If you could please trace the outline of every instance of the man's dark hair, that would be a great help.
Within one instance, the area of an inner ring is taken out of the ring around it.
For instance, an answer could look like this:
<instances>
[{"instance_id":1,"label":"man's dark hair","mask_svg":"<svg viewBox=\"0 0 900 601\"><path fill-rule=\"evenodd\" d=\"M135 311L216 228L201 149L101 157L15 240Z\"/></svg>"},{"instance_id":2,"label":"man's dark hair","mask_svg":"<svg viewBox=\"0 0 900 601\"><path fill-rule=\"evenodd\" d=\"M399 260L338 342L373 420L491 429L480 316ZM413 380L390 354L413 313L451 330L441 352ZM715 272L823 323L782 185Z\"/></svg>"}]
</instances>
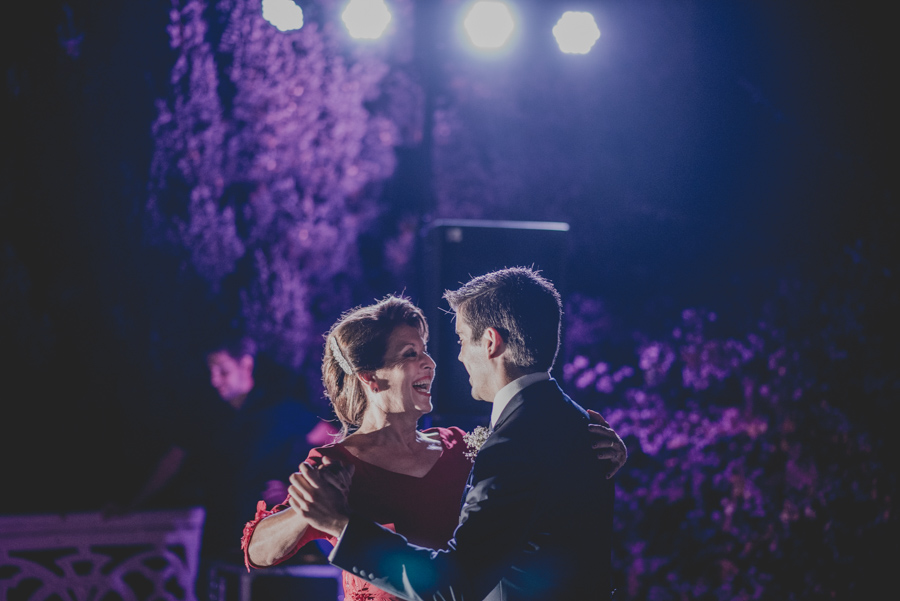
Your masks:
<instances>
[{"instance_id":1,"label":"man's dark hair","mask_svg":"<svg viewBox=\"0 0 900 601\"><path fill-rule=\"evenodd\" d=\"M247 336L236 336L222 339L214 344L210 345L207 351L207 356L217 352L224 351L233 359L238 360L247 355L255 357L257 353L257 346L255 341L251 338Z\"/></svg>"},{"instance_id":2,"label":"man's dark hair","mask_svg":"<svg viewBox=\"0 0 900 601\"><path fill-rule=\"evenodd\" d=\"M474 278L456 291L445 290L444 297L456 314L464 319L471 329L474 342L480 340L485 330L490 327L495 328L502 336L509 349L508 364L528 373L552 369L559 347L562 308L560 296L552 283L531 268L515 267L493 272Z\"/></svg>"}]
</instances>

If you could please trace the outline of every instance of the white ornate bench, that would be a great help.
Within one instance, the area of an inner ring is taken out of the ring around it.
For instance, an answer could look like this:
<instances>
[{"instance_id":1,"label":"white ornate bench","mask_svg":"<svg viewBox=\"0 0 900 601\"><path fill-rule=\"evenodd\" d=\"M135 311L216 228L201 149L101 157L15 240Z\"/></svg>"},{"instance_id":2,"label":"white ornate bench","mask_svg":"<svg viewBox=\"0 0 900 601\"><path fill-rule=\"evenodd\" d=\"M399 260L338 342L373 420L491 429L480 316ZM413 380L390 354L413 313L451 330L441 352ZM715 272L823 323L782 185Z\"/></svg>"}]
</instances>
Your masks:
<instances>
[{"instance_id":1,"label":"white ornate bench","mask_svg":"<svg viewBox=\"0 0 900 601\"><path fill-rule=\"evenodd\" d=\"M145 599L180 601L195 601L194 586L197 570L204 513L202 507L182 510L142 512L124 516L106 517L99 513L83 513L63 515L38 515L0 516L0 599L11 601L50 601L57 599L72 601L138 601Z\"/></svg>"}]
</instances>

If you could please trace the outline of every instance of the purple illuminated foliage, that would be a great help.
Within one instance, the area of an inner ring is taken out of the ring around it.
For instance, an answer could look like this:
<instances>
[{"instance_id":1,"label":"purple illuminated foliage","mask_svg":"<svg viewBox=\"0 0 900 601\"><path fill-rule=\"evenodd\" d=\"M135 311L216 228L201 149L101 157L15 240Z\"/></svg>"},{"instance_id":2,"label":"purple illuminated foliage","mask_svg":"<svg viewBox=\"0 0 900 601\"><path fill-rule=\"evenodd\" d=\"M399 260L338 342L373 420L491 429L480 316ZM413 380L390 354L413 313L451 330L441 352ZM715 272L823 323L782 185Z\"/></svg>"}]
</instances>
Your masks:
<instances>
[{"instance_id":1,"label":"purple illuminated foliage","mask_svg":"<svg viewBox=\"0 0 900 601\"><path fill-rule=\"evenodd\" d=\"M422 117L413 110L399 111L392 99L417 98L415 86L398 67L389 67L386 55L404 52L402 46L356 50L344 44L340 25L325 19L308 21L300 31L281 33L262 18L259 0L225 0L212 6L200 0L173 3L168 31L177 57L171 73L171 96L157 101L158 116L152 130L156 141L147 210L151 243L175 248L183 257L184 268L206 280L211 297L227 298L232 304L230 320L237 321L282 363L295 367L320 352L321 334L339 310L351 306L359 272L357 239L377 214L378 186L395 171L395 151ZM318 5L323 12L335 9L332 2ZM403 61L392 55L394 65Z\"/></svg>"},{"instance_id":2,"label":"purple illuminated foliage","mask_svg":"<svg viewBox=\"0 0 900 601\"><path fill-rule=\"evenodd\" d=\"M896 494L896 474L885 470L890 453L874 422L899 387L896 372L870 345L882 330L873 301L863 311L859 303L877 290L887 304L897 295L886 258L869 248L869 264L836 261L831 282L815 285L785 278L779 293L765 304L764 317L741 336L727 336L715 312L685 310L666 336L649 337L639 332L632 333L631 354L618 354L619 362L600 359L599 344L613 329L600 301L576 296L567 308L570 357L563 368L564 378L580 403L600 410L631 448L629 462L618 475L614 560L618 585L628 599L812 599L853 598L853 593L870 590L887 561L880 548L890 543L897 526L891 503Z\"/></svg>"}]
</instances>

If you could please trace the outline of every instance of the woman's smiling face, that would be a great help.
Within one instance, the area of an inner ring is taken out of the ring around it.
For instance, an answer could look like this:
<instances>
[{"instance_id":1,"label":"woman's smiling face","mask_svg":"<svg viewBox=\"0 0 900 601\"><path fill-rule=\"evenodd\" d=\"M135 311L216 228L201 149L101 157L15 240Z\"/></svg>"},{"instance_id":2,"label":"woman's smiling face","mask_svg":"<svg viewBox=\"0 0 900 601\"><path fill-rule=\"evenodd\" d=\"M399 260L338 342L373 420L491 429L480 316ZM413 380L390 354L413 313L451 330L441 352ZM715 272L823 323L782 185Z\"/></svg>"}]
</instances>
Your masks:
<instances>
[{"instance_id":1,"label":"woman's smiling face","mask_svg":"<svg viewBox=\"0 0 900 601\"><path fill-rule=\"evenodd\" d=\"M417 328L407 325L400 325L389 336L383 367L375 371L375 376L379 390L374 403L386 413L396 413L417 412L421 414L429 413L432 409L431 390L436 364L426 350L426 344Z\"/></svg>"}]
</instances>

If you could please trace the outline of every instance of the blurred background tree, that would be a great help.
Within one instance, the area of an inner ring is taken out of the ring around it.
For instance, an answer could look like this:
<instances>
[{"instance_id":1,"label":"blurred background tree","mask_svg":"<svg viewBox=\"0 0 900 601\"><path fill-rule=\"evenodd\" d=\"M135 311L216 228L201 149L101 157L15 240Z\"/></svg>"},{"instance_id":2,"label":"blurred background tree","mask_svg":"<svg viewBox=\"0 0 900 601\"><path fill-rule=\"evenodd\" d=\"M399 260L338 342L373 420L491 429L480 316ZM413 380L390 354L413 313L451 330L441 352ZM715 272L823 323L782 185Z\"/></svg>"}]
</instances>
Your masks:
<instances>
[{"instance_id":1,"label":"blurred background tree","mask_svg":"<svg viewBox=\"0 0 900 601\"><path fill-rule=\"evenodd\" d=\"M349 45L338 21L311 22L298 31L280 32L263 18L258 0L232 0L211 4L196 0L172 10L169 31L177 57L171 75L171 94L157 103L159 113L153 127L156 142L147 208L149 240L180 256L185 271L199 277L207 287L209 303L217 308L211 328L237 327L253 337L281 363L297 370L307 359L318 360L322 334L338 314L359 299L362 281L358 239L378 219L380 190L396 168L395 148L405 142L401 133L417 116L414 110L397 121L387 88L400 80L391 72L403 70L403 42L374 51ZM324 2L313 8L326 15L336 12L337 2Z\"/></svg>"}]
</instances>

